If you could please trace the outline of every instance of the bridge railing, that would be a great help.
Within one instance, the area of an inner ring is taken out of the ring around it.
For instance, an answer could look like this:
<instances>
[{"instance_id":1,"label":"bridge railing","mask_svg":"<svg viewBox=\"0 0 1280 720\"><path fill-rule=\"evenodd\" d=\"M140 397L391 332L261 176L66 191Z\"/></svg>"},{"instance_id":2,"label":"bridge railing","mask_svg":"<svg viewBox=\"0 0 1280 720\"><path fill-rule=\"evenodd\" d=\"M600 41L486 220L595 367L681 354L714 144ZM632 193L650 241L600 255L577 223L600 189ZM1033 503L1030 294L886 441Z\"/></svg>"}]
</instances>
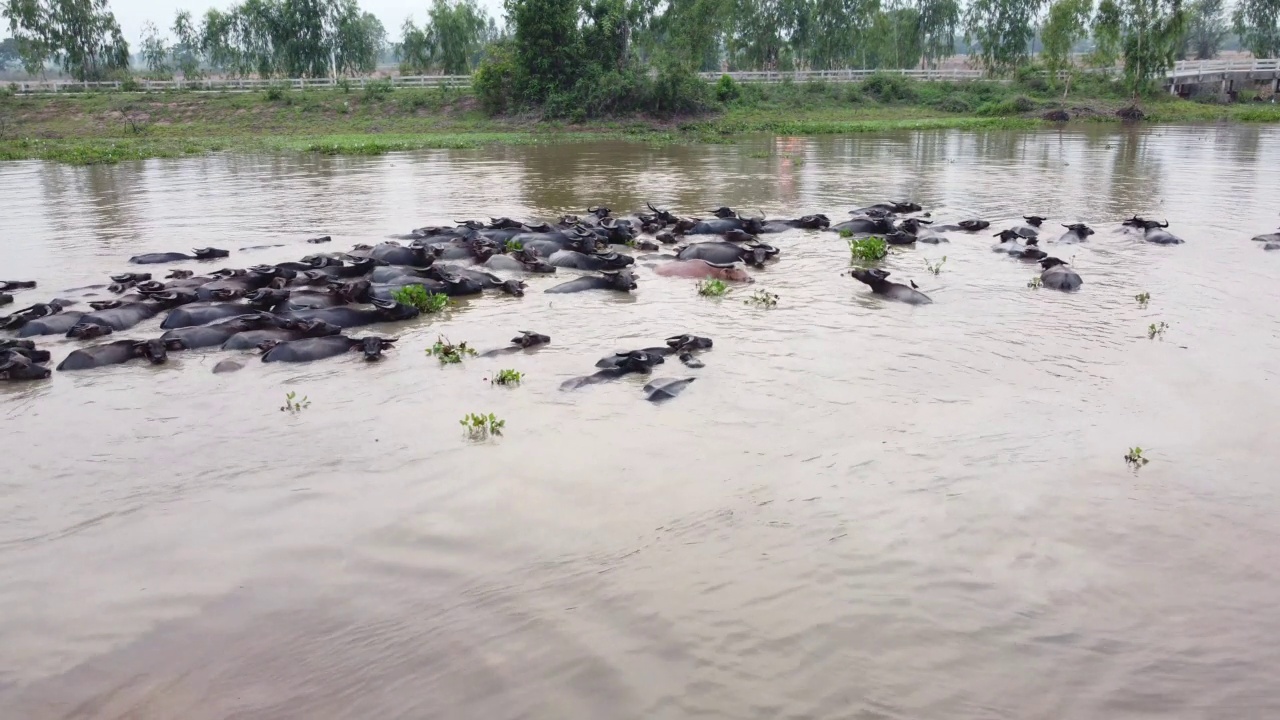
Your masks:
<instances>
[{"instance_id":1,"label":"bridge railing","mask_svg":"<svg viewBox=\"0 0 1280 720\"><path fill-rule=\"evenodd\" d=\"M363 89L375 84L396 87L437 88L465 88L471 86L471 75L421 75L383 78L362 77L342 78L296 78L290 79L216 78L160 80L136 79L128 81L81 82L63 80L43 81L23 81L8 84L14 91L21 94L135 90L144 92L170 90L248 92L277 88L294 90L340 87ZM936 69L848 69L842 70L706 72L698 74L705 80L716 81L724 74L741 83L822 82L844 83L862 81L875 74L893 74L920 80L971 80L989 77L986 72L977 68L951 67ZM1173 80L1227 72L1272 73L1280 77L1280 59L1178 61L1167 78ZM1111 72L1109 68L1092 72Z\"/></svg>"}]
</instances>

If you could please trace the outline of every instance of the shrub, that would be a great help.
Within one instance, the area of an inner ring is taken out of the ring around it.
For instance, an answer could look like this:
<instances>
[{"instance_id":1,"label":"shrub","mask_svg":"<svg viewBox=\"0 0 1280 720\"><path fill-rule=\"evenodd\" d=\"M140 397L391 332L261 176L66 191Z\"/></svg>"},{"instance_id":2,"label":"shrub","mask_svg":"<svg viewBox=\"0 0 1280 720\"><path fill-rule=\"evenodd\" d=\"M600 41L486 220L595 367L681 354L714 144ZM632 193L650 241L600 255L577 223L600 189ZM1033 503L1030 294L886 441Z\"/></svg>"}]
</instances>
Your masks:
<instances>
[{"instance_id":1,"label":"shrub","mask_svg":"<svg viewBox=\"0 0 1280 720\"><path fill-rule=\"evenodd\" d=\"M728 103L738 99L740 95L740 86L727 74L723 74L715 86L715 94L717 99L722 103Z\"/></svg>"},{"instance_id":2,"label":"shrub","mask_svg":"<svg viewBox=\"0 0 1280 720\"><path fill-rule=\"evenodd\" d=\"M937 108L946 112L959 113L968 113L972 111L972 107L968 100L959 94L952 94L935 103Z\"/></svg>"},{"instance_id":3,"label":"shrub","mask_svg":"<svg viewBox=\"0 0 1280 720\"><path fill-rule=\"evenodd\" d=\"M984 116L1004 116L1015 115L1031 111L1036 108L1036 102L1024 96L1020 95L1012 98L996 102L988 102L978 107L976 114Z\"/></svg>"},{"instance_id":4,"label":"shrub","mask_svg":"<svg viewBox=\"0 0 1280 720\"><path fill-rule=\"evenodd\" d=\"M881 102L889 103L894 102L909 102L915 100L917 96L915 81L900 75L896 75L885 73L875 73L860 84L863 93Z\"/></svg>"},{"instance_id":5,"label":"shrub","mask_svg":"<svg viewBox=\"0 0 1280 720\"><path fill-rule=\"evenodd\" d=\"M265 92L265 98L269 101L281 101L286 95L287 91L287 87L279 84L273 84L269 86Z\"/></svg>"},{"instance_id":6,"label":"shrub","mask_svg":"<svg viewBox=\"0 0 1280 720\"><path fill-rule=\"evenodd\" d=\"M653 84L650 101L651 106L663 114L700 112L709 106L711 94L709 85L686 67L675 64L667 64L662 68Z\"/></svg>"},{"instance_id":7,"label":"shrub","mask_svg":"<svg viewBox=\"0 0 1280 720\"><path fill-rule=\"evenodd\" d=\"M374 80L366 84L364 90L364 98L367 100L377 100L390 94L394 91L394 86L390 80Z\"/></svg>"},{"instance_id":8,"label":"shrub","mask_svg":"<svg viewBox=\"0 0 1280 720\"><path fill-rule=\"evenodd\" d=\"M489 44L486 56L473 75L472 82L473 89L484 111L490 114L499 114L507 112L516 103L514 97L517 68L513 47L507 40Z\"/></svg>"}]
</instances>

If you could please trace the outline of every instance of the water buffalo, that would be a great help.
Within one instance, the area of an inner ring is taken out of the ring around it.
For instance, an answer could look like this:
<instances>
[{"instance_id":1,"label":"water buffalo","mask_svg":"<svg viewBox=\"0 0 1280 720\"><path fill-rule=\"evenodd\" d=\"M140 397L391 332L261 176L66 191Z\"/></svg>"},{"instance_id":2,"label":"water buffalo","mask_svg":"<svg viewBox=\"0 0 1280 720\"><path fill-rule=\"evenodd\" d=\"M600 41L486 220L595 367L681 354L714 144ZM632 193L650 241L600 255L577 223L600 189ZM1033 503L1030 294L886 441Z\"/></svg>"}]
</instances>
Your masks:
<instances>
[{"instance_id":1,"label":"water buffalo","mask_svg":"<svg viewBox=\"0 0 1280 720\"><path fill-rule=\"evenodd\" d=\"M403 246L396 243L382 243L367 251L367 257L386 264L419 267L428 267L435 261L436 255L432 249L422 246Z\"/></svg>"},{"instance_id":2,"label":"water buffalo","mask_svg":"<svg viewBox=\"0 0 1280 720\"><path fill-rule=\"evenodd\" d=\"M828 230L844 234L848 233L856 235L861 234L886 234L893 231L893 224L891 218L885 217L876 218L872 217L857 217L828 227Z\"/></svg>"},{"instance_id":3,"label":"water buffalo","mask_svg":"<svg viewBox=\"0 0 1280 720\"><path fill-rule=\"evenodd\" d=\"M1161 224L1149 221L1144 229L1144 240L1149 243L1165 245L1181 244L1186 241L1174 235L1166 230L1169 225L1167 221Z\"/></svg>"},{"instance_id":4,"label":"water buffalo","mask_svg":"<svg viewBox=\"0 0 1280 720\"><path fill-rule=\"evenodd\" d=\"M1077 223L1068 225L1063 223L1063 227L1068 231L1058 238L1057 242L1062 243L1076 243L1083 242L1091 235L1096 232L1083 223Z\"/></svg>"},{"instance_id":5,"label":"water buffalo","mask_svg":"<svg viewBox=\"0 0 1280 720\"><path fill-rule=\"evenodd\" d=\"M167 330L207 324L219 320L255 312L256 308L251 305L243 303L194 303L178 307L170 311L162 322L160 327Z\"/></svg>"},{"instance_id":6,"label":"water buffalo","mask_svg":"<svg viewBox=\"0 0 1280 720\"><path fill-rule=\"evenodd\" d=\"M29 355L11 350L0 351L0 380L15 381L47 379L51 374L50 370L32 359Z\"/></svg>"},{"instance_id":7,"label":"water buffalo","mask_svg":"<svg viewBox=\"0 0 1280 720\"><path fill-rule=\"evenodd\" d=\"M853 210L850 214L861 215L869 215L878 213L901 214L919 212L923 208L914 202L906 201L891 201L879 203L866 207Z\"/></svg>"},{"instance_id":8,"label":"water buffalo","mask_svg":"<svg viewBox=\"0 0 1280 720\"><path fill-rule=\"evenodd\" d=\"M161 335L160 340L164 341L169 351L190 350L223 345L232 337L243 332L262 329L272 322L273 318L263 313L254 313L229 318L205 325L192 326L170 330Z\"/></svg>"},{"instance_id":9,"label":"water buffalo","mask_svg":"<svg viewBox=\"0 0 1280 720\"><path fill-rule=\"evenodd\" d=\"M1253 237L1252 240L1258 242L1263 242L1269 244L1267 245L1280 243L1280 231L1258 235Z\"/></svg>"},{"instance_id":10,"label":"water buffalo","mask_svg":"<svg viewBox=\"0 0 1280 720\"><path fill-rule=\"evenodd\" d=\"M72 338L89 339L131 328L141 322L158 314L169 306L159 302L136 302L122 303L90 303L94 311L82 315L77 323L67 331L66 336Z\"/></svg>"},{"instance_id":11,"label":"water buffalo","mask_svg":"<svg viewBox=\"0 0 1280 720\"><path fill-rule=\"evenodd\" d=\"M1033 215L1023 217L1024 223L1017 225L1012 228L1020 237L1025 238L1038 237L1042 225L1048 218Z\"/></svg>"},{"instance_id":12,"label":"water buffalo","mask_svg":"<svg viewBox=\"0 0 1280 720\"><path fill-rule=\"evenodd\" d=\"M805 229L816 230L825 229L830 226L830 219L824 214L813 214L794 219L778 219L766 221L759 232L764 233L774 233L783 232L790 229Z\"/></svg>"},{"instance_id":13,"label":"water buffalo","mask_svg":"<svg viewBox=\"0 0 1280 720\"><path fill-rule=\"evenodd\" d=\"M72 303L56 300L45 303L37 303L12 313L0 319L0 329L7 330L13 330L21 328L29 322L41 318L60 313Z\"/></svg>"},{"instance_id":14,"label":"water buffalo","mask_svg":"<svg viewBox=\"0 0 1280 720\"><path fill-rule=\"evenodd\" d=\"M14 354L19 355L29 360L34 363L44 363L49 361L51 357L50 351L38 349L33 344L29 342L24 343L20 341L11 341L0 347L0 355L7 354Z\"/></svg>"},{"instance_id":15,"label":"water buffalo","mask_svg":"<svg viewBox=\"0 0 1280 720\"><path fill-rule=\"evenodd\" d=\"M150 253L131 257L128 262L135 264L154 264L192 260L208 260L229 257L229 251L210 247L194 249L192 255L174 252L164 253Z\"/></svg>"},{"instance_id":16,"label":"water buffalo","mask_svg":"<svg viewBox=\"0 0 1280 720\"><path fill-rule=\"evenodd\" d=\"M634 258L614 252L591 254L566 249L554 252L548 258L548 263L552 266L592 271L613 270L619 270L634 263Z\"/></svg>"},{"instance_id":17,"label":"water buffalo","mask_svg":"<svg viewBox=\"0 0 1280 720\"><path fill-rule=\"evenodd\" d=\"M1024 260L1037 261L1047 257L1047 253L1038 247L1038 240L1035 238L1029 238L1020 250L1009 252L1010 255Z\"/></svg>"},{"instance_id":18,"label":"water buffalo","mask_svg":"<svg viewBox=\"0 0 1280 720\"><path fill-rule=\"evenodd\" d=\"M167 343L157 338L149 340L122 340L75 350L57 366L57 370L64 371L88 369L123 363L135 358L146 358L153 364L161 364L167 361Z\"/></svg>"},{"instance_id":19,"label":"water buffalo","mask_svg":"<svg viewBox=\"0 0 1280 720\"><path fill-rule=\"evenodd\" d=\"M991 248L993 252L1013 254L1022 252L1023 246L1017 241L1022 237L1014 230L1010 229L1006 229L993 236L999 238L999 242L993 245Z\"/></svg>"},{"instance_id":20,"label":"water buffalo","mask_svg":"<svg viewBox=\"0 0 1280 720\"><path fill-rule=\"evenodd\" d=\"M728 242L715 241L694 243L679 249L676 256L680 260L702 260L712 263L724 265L741 261L751 266L762 267L768 259L778 254L778 249L763 244L740 246Z\"/></svg>"},{"instance_id":21,"label":"water buffalo","mask_svg":"<svg viewBox=\"0 0 1280 720\"><path fill-rule=\"evenodd\" d=\"M487 351L480 354L481 357L488 357L502 354L515 352L550 343L551 338L548 336L529 331L520 331L520 335L516 337L512 338L510 346Z\"/></svg>"},{"instance_id":22,"label":"water buffalo","mask_svg":"<svg viewBox=\"0 0 1280 720\"><path fill-rule=\"evenodd\" d=\"M680 260L676 259L657 265L654 272L660 276L673 277L696 278L700 279L713 278L730 281L745 282L753 282L752 278L745 270L736 263L720 264L698 259L688 260Z\"/></svg>"},{"instance_id":23,"label":"water buffalo","mask_svg":"<svg viewBox=\"0 0 1280 720\"><path fill-rule=\"evenodd\" d=\"M345 329L375 323L407 320L418 316L421 312L415 307L399 303L392 300L375 299L370 300L371 309L363 309L348 306L303 310L284 313L284 317L297 320L320 320Z\"/></svg>"},{"instance_id":24,"label":"water buffalo","mask_svg":"<svg viewBox=\"0 0 1280 720\"><path fill-rule=\"evenodd\" d=\"M76 311L63 312L29 321L18 330L17 337L24 338L45 335L64 335L74 327L85 313Z\"/></svg>"},{"instance_id":25,"label":"water buffalo","mask_svg":"<svg viewBox=\"0 0 1280 720\"><path fill-rule=\"evenodd\" d=\"M884 296L890 299L911 304L928 304L933 302L928 296L909 286L898 283L888 281L889 272L879 269L855 269L849 273L854 278L869 286L873 293Z\"/></svg>"},{"instance_id":26,"label":"water buffalo","mask_svg":"<svg viewBox=\"0 0 1280 720\"><path fill-rule=\"evenodd\" d=\"M276 327L254 330L248 330L232 335L222 345L223 350L248 350L258 348L267 341L285 342L307 338L322 337L339 334L343 328L318 320L299 321L289 320L275 322Z\"/></svg>"},{"instance_id":27,"label":"water buffalo","mask_svg":"<svg viewBox=\"0 0 1280 720\"><path fill-rule=\"evenodd\" d=\"M522 248L509 253L490 257L483 265L490 270L513 271L519 271L544 274L554 274L557 268L530 251Z\"/></svg>"},{"instance_id":28,"label":"water buffalo","mask_svg":"<svg viewBox=\"0 0 1280 720\"><path fill-rule=\"evenodd\" d=\"M599 370L591 375L578 377L570 379L561 384L561 390L570 390L583 386L621 377L630 373L648 374L654 366L665 362L663 356L642 350L635 350L627 352L615 354L616 361L610 366Z\"/></svg>"},{"instance_id":29,"label":"water buffalo","mask_svg":"<svg viewBox=\"0 0 1280 720\"><path fill-rule=\"evenodd\" d=\"M624 292L629 292L637 287L637 282L633 273L628 268L615 271L602 271L598 276L584 276L576 279L547 289L545 293L571 293L596 289L612 290Z\"/></svg>"},{"instance_id":30,"label":"water buffalo","mask_svg":"<svg viewBox=\"0 0 1280 720\"><path fill-rule=\"evenodd\" d=\"M4 292L0 292L0 306L4 306L13 303L14 299L13 295Z\"/></svg>"},{"instance_id":31,"label":"water buffalo","mask_svg":"<svg viewBox=\"0 0 1280 720\"><path fill-rule=\"evenodd\" d=\"M990 222L978 219L967 219L954 224L950 224L934 226L934 230L940 232L962 231L967 232L975 232L986 229L990 226Z\"/></svg>"},{"instance_id":32,"label":"water buffalo","mask_svg":"<svg viewBox=\"0 0 1280 720\"><path fill-rule=\"evenodd\" d=\"M0 292L9 292L22 289L33 289L37 287L37 281L10 281L0 281Z\"/></svg>"},{"instance_id":33,"label":"water buffalo","mask_svg":"<svg viewBox=\"0 0 1280 720\"><path fill-rule=\"evenodd\" d=\"M1066 291L1077 290L1082 284L1082 278L1063 261L1054 257L1046 257L1040 261L1043 271L1040 277L1042 285L1049 288Z\"/></svg>"},{"instance_id":34,"label":"water buffalo","mask_svg":"<svg viewBox=\"0 0 1280 720\"><path fill-rule=\"evenodd\" d=\"M262 357L263 362L308 362L332 357L350 352L362 352L366 361L380 360L382 352L393 347L397 339L372 336L354 338L343 335L332 335L328 336L302 339L283 342L268 341L263 344L265 351Z\"/></svg>"}]
</instances>

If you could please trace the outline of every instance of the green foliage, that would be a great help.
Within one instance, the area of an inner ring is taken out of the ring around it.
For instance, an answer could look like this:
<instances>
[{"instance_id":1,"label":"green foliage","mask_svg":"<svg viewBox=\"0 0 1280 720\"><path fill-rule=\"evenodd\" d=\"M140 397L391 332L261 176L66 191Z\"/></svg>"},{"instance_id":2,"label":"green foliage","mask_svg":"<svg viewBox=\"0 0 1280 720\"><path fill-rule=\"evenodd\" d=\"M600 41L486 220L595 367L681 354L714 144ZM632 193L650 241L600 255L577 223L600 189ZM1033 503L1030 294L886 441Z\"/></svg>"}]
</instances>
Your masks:
<instances>
[{"instance_id":1,"label":"green foliage","mask_svg":"<svg viewBox=\"0 0 1280 720\"><path fill-rule=\"evenodd\" d=\"M985 103L976 109L976 114L982 116L1005 116L1016 115L1032 111L1036 108L1036 102L1022 95L995 102Z\"/></svg>"},{"instance_id":2,"label":"green foliage","mask_svg":"<svg viewBox=\"0 0 1280 720\"><path fill-rule=\"evenodd\" d=\"M514 46L509 42L497 42L489 46L487 56L473 75L472 86L483 109L490 114L501 114L520 105L517 95L518 90L516 82L518 71Z\"/></svg>"},{"instance_id":3,"label":"green foliage","mask_svg":"<svg viewBox=\"0 0 1280 720\"><path fill-rule=\"evenodd\" d=\"M972 112L972 106L961 94L952 94L935 103L933 107L948 112L962 114Z\"/></svg>"},{"instance_id":4,"label":"green foliage","mask_svg":"<svg viewBox=\"0 0 1280 720\"><path fill-rule=\"evenodd\" d=\"M1055 0L1049 7L1048 15L1041 32L1041 39L1043 47L1041 57L1049 74L1049 83L1056 82L1057 74L1071 66L1071 51L1074 44L1087 35L1087 27L1093 11L1093 0Z\"/></svg>"},{"instance_id":5,"label":"green foliage","mask_svg":"<svg viewBox=\"0 0 1280 720\"><path fill-rule=\"evenodd\" d=\"M864 94L884 103L903 102L913 102L917 97L917 82L909 78L899 75L884 73L878 73L869 77L861 83L861 90Z\"/></svg>"},{"instance_id":6,"label":"green foliage","mask_svg":"<svg viewBox=\"0 0 1280 720\"><path fill-rule=\"evenodd\" d=\"M421 285L406 285L393 292L391 297L398 303L414 307L423 313L431 314L440 312L449 305L449 299L444 293L435 293L428 291Z\"/></svg>"},{"instance_id":7,"label":"green foliage","mask_svg":"<svg viewBox=\"0 0 1280 720\"><path fill-rule=\"evenodd\" d=\"M1035 276L1027 283L1027 287L1031 289L1039 289L1043 286L1043 282L1040 276Z\"/></svg>"},{"instance_id":8,"label":"green foliage","mask_svg":"<svg viewBox=\"0 0 1280 720\"><path fill-rule=\"evenodd\" d=\"M376 101L389 95L395 90L392 82L388 79L371 80L365 84L363 95L364 99L368 101Z\"/></svg>"},{"instance_id":9,"label":"green foliage","mask_svg":"<svg viewBox=\"0 0 1280 720\"><path fill-rule=\"evenodd\" d=\"M719 279L713 278L707 278L699 281L696 287L698 294L707 297L721 297L725 295L729 289L726 283Z\"/></svg>"},{"instance_id":10,"label":"green foliage","mask_svg":"<svg viewBox=\"0 0 1280 720\"><path fill-rule=\"evenodd\" d=\"M470 413L462 418L460 422L469 438L474 441L483 440L491 436L502 436L505 425L505 421L497 418L493 413L483 414Z\"/></svg>"},{"instance_id":11,"label":"green foliage","mask_svg":"<svg viewBox=\"0 0 1280 720\"><path fill-rule=\"evenodd\" d=\"M1149 324L1148 335L1149 339L1154 339L1157 337L1163 339L1165 333L1169 327L1168 323L1161 321L1163 322Z\"/></svg>"},{"instance_id":12,"label":"green foliage","mask_svg":"<svg viewBox=\"0 0 1280 720\"><path fill-rule=\"evenodd\" d=\"M715 87L715 93L717 100L723 103L728 103L738 99L740 92L739 85L735 82L731 76L726 74L721 76Z\"/></svg>"},{"instance_id":13,"label":"green foliage","mask_svg":"<svg viewBox=\"0 0 1280 720\"><path fill-rule=\"evenodd\" d=\"M1240 36L1242 42L1257 58L1274 58L1280 56L1280 0L1238 0L1233 17L1233 27Z\"/></svg>"},{"instance_id":14,"label":"green foliage","mask_svg":"<svg viewBox=\"0 0 1280 720\"><path fill-rule=\"evenodd\" d=\"M428 21L425 27L420 28L407 18L402 28L402 42L395 52L401 63L401 71L407 74L421 74L435 68L448 75L462 75L470 72L473 59L479 55L485 42L490 21L487 13L472 0L434 0L428 14Z\"/></svg>"},{"instance_id":15,"label":"green foliage","mask_svg":"<svg viewBox=\"0 0 1280 720\"><path fill-rule=\"evenodd\" d=\"M454 345L445 336L438 336L437 341L427 350L427 354L436 357L442 365L447 364L459 364L468 356L474 356L478 354L464 342Z\"/></svg>"},{"instance_id":16,"label":"green foliage","mask_svg":"<svg viewBox=\"0 0 1280 720\"><path fill-rule=\"evenodd\" d=\"M1187 28L1178 56L1184 58L1191 56L1199 60L1209 60L1216 57L1223 42L1229 34L1225 9L1223 0L1195 0L1188 7Z\"/></svg>"},{"instance_id":17,"label":"green foliage","mask_svg":"<svg viewBox=\"0 0 1280 720\"><path fill-rule=\"evenodd\" d=\"M1044 4L1044 0L971 0L966 15L966 39L977 46L970 51L976 54L983 66L994 72L1008 72L1027 61L1035 33L1034 21Z\"/></svg>"},{"instance_id":18,"label":"green foliage","mask_svg":"<svg viewBox=\"0 0 1280 720\"><path fill-rule=\"evenodd\" d=\"M26 71L33 74L41 72L46 61L56 61L63 70L79 81L98 81L129 72L129 47L106 0L5 0L1 14L9 20L9 30L16 42L17 52Z\"/></svg>"},{"instance_id":19,"label":"green foliage","mask_svg":"<svg viewBox=\"0 0 1280 720\"><path fill-rule=\"evenodd\" d=\"M512 369L503 369L496 373L494 377L491 381L492 384L507 386L512 386L519 385L522 381L524 374Z\"/></svg>"},{"instance_id":20,"label":"green foliage","mask_svg":"<svg viewBox=\"0 0 1280 720\"><path fill-rule=\"evenodd\" d=\"M296 414L309 407L311 403L306 396L299 398L295 391L291 391L286 394L286 403L279 409L292 414Z\"/></svg>"},{"instance_id":21,"label":"green foliage","mask_svg":"<svg viewBox=\"0 0 1280 720\"><path fill-rule=\"evenodd\" d=\"M779 299L779 295L763 290L755 290L744 302L744 304L756 305L756 306L769 309L776 307Z\"/></svg>"},{"instance_id":22,"label":"green foliage","mask_svg":"<svg viewBox=\"0 0 1280 720\"><path fill-rule=\"evenodd\" d=\"M924 259L924 263L928 272L936 276L940 274L948 256L944 255L940 260L935 263L927 259Z\"/></svg>"},{"instance_id":23,"label":"green foliage","mask_svg":"<svg viewBox=\"0 0 1280 720\"><path fill-rule=\"evenodd\" d=\"M200 45L199 30L193 23L191 13L185 10L181 10L176 13L172 29L175 39L171 52L174 66L183 74L184 79L195 79L200 77Z\"/></svg>"},{"instance_id":24,"label":"green foliage","mask_svg":"<svg viewBox=\"0 0 1280 720\"><path fill-rule=\"evenodd\" d=\"M505 244L506 251L510 253L517 252L523 249L523 245L522 242L512 239L508 239Z\"/></svg>"},{"instance_id":25,"label":"green foliage","mask_svg":"<svg viewBox=\"0 0 1280 720\"><path fill-rule=\"evenodd\" d=\"M1094 21L1095 53L1098 62L1115 57L1117 52L1124 58L1125 84L1130 93L1136 96L1152 89L1152 80L1172 67L1181 45L1186 26L1186 11L1182 8L1181 0L1101 0Z\"/></svg>"},{"instance_id":26,"label":"green foliage","mask_svg":"<svg viewBox=\"0 0 1280 720\"><path fill-rule=\"evenodd\" d=\"M284 99L289 90L287 85L273 83L265 90L265 98L269 101L279 101Z\"/></svg>"},{"instance_id":27,"label":"green foliage","mask_svg":"<svg viewBox=\"0 0 1280 720\"><path fill-rule=\"evenodd\" d=\"M883 237L871 236L855 240L851 238L848 243L853 260L872 261L884 260L888 253L888 244Z\"/></svg>"},{"instance_id":28,"label":"green foliage","mask_svg":"<svg viewBox=\"0 0 1280 720\"><path fill-rule=\"evenodd\" d=\"M1142 292L1142 293L1135 295L1135 299L1141 308L1146 308L1151 298L1150 292Z\"/></svg>"},{"instance_id":29,"label":"green foliage","mask_svg":"<svg viewBox=\"0 0 1280 720\"><path fill-rule=\"evenodd\" d=\"M1124 457L1126 463L1136 468L1146 465L1149 461L1143 454L1142 447L1132 447Z\"/></svg>"},{"instance_id":30,"label":"green foliage","mask_svg":"<svg viewBox=\"0 0 1280 720\"><path fill-rule=\"evenodd\" d=\"M154 79L165 79L171 75L171 69L168 63L170 50L159 34L157 27L149 21L143 24L140 48L140 54L147 68L148 76Z\"/></svg>"}]
</instances>

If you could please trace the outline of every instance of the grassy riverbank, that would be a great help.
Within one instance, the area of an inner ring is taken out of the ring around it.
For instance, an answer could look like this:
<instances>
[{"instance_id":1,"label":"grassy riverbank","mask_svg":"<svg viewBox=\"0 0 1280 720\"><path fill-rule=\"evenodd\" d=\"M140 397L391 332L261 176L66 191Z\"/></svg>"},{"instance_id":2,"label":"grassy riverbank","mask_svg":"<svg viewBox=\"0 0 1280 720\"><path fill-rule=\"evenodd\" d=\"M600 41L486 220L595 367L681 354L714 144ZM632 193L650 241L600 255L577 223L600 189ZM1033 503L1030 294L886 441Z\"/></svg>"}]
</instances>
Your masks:
<instances>
[{"instance_id":1,"label":"grassy riverbank","mask_svg":"<svg viewBox=\"0 0 1280 720\"><path fill-rule=\"evenodd\" d=\"M1037 126L1050 111L1062 110L1076 122L1120 122L1115 112L1131 102L1096 86L1062 101L1060 89L988 82L918 83L898 78L881 78L854 85L715 86L717 100L705 114L681 118L634 117L567 123L526 116L485 117L470 93L455 90L295 91L282 90L253 93L110 93L67 96L0 96L0 159L40 158L79 164L107 163L154 157L174 157L211 152L311 152L364 155L423 148L464 148L495 144L533 144L621 138L654 143L689 142L732 142L735 136L759 133L806 135L945 128L981 129ZM1149 122L1280 122L1280 105L1252 103L1217 105L1154 96L1139 103Z\"/></svg>"}]
</instances>

